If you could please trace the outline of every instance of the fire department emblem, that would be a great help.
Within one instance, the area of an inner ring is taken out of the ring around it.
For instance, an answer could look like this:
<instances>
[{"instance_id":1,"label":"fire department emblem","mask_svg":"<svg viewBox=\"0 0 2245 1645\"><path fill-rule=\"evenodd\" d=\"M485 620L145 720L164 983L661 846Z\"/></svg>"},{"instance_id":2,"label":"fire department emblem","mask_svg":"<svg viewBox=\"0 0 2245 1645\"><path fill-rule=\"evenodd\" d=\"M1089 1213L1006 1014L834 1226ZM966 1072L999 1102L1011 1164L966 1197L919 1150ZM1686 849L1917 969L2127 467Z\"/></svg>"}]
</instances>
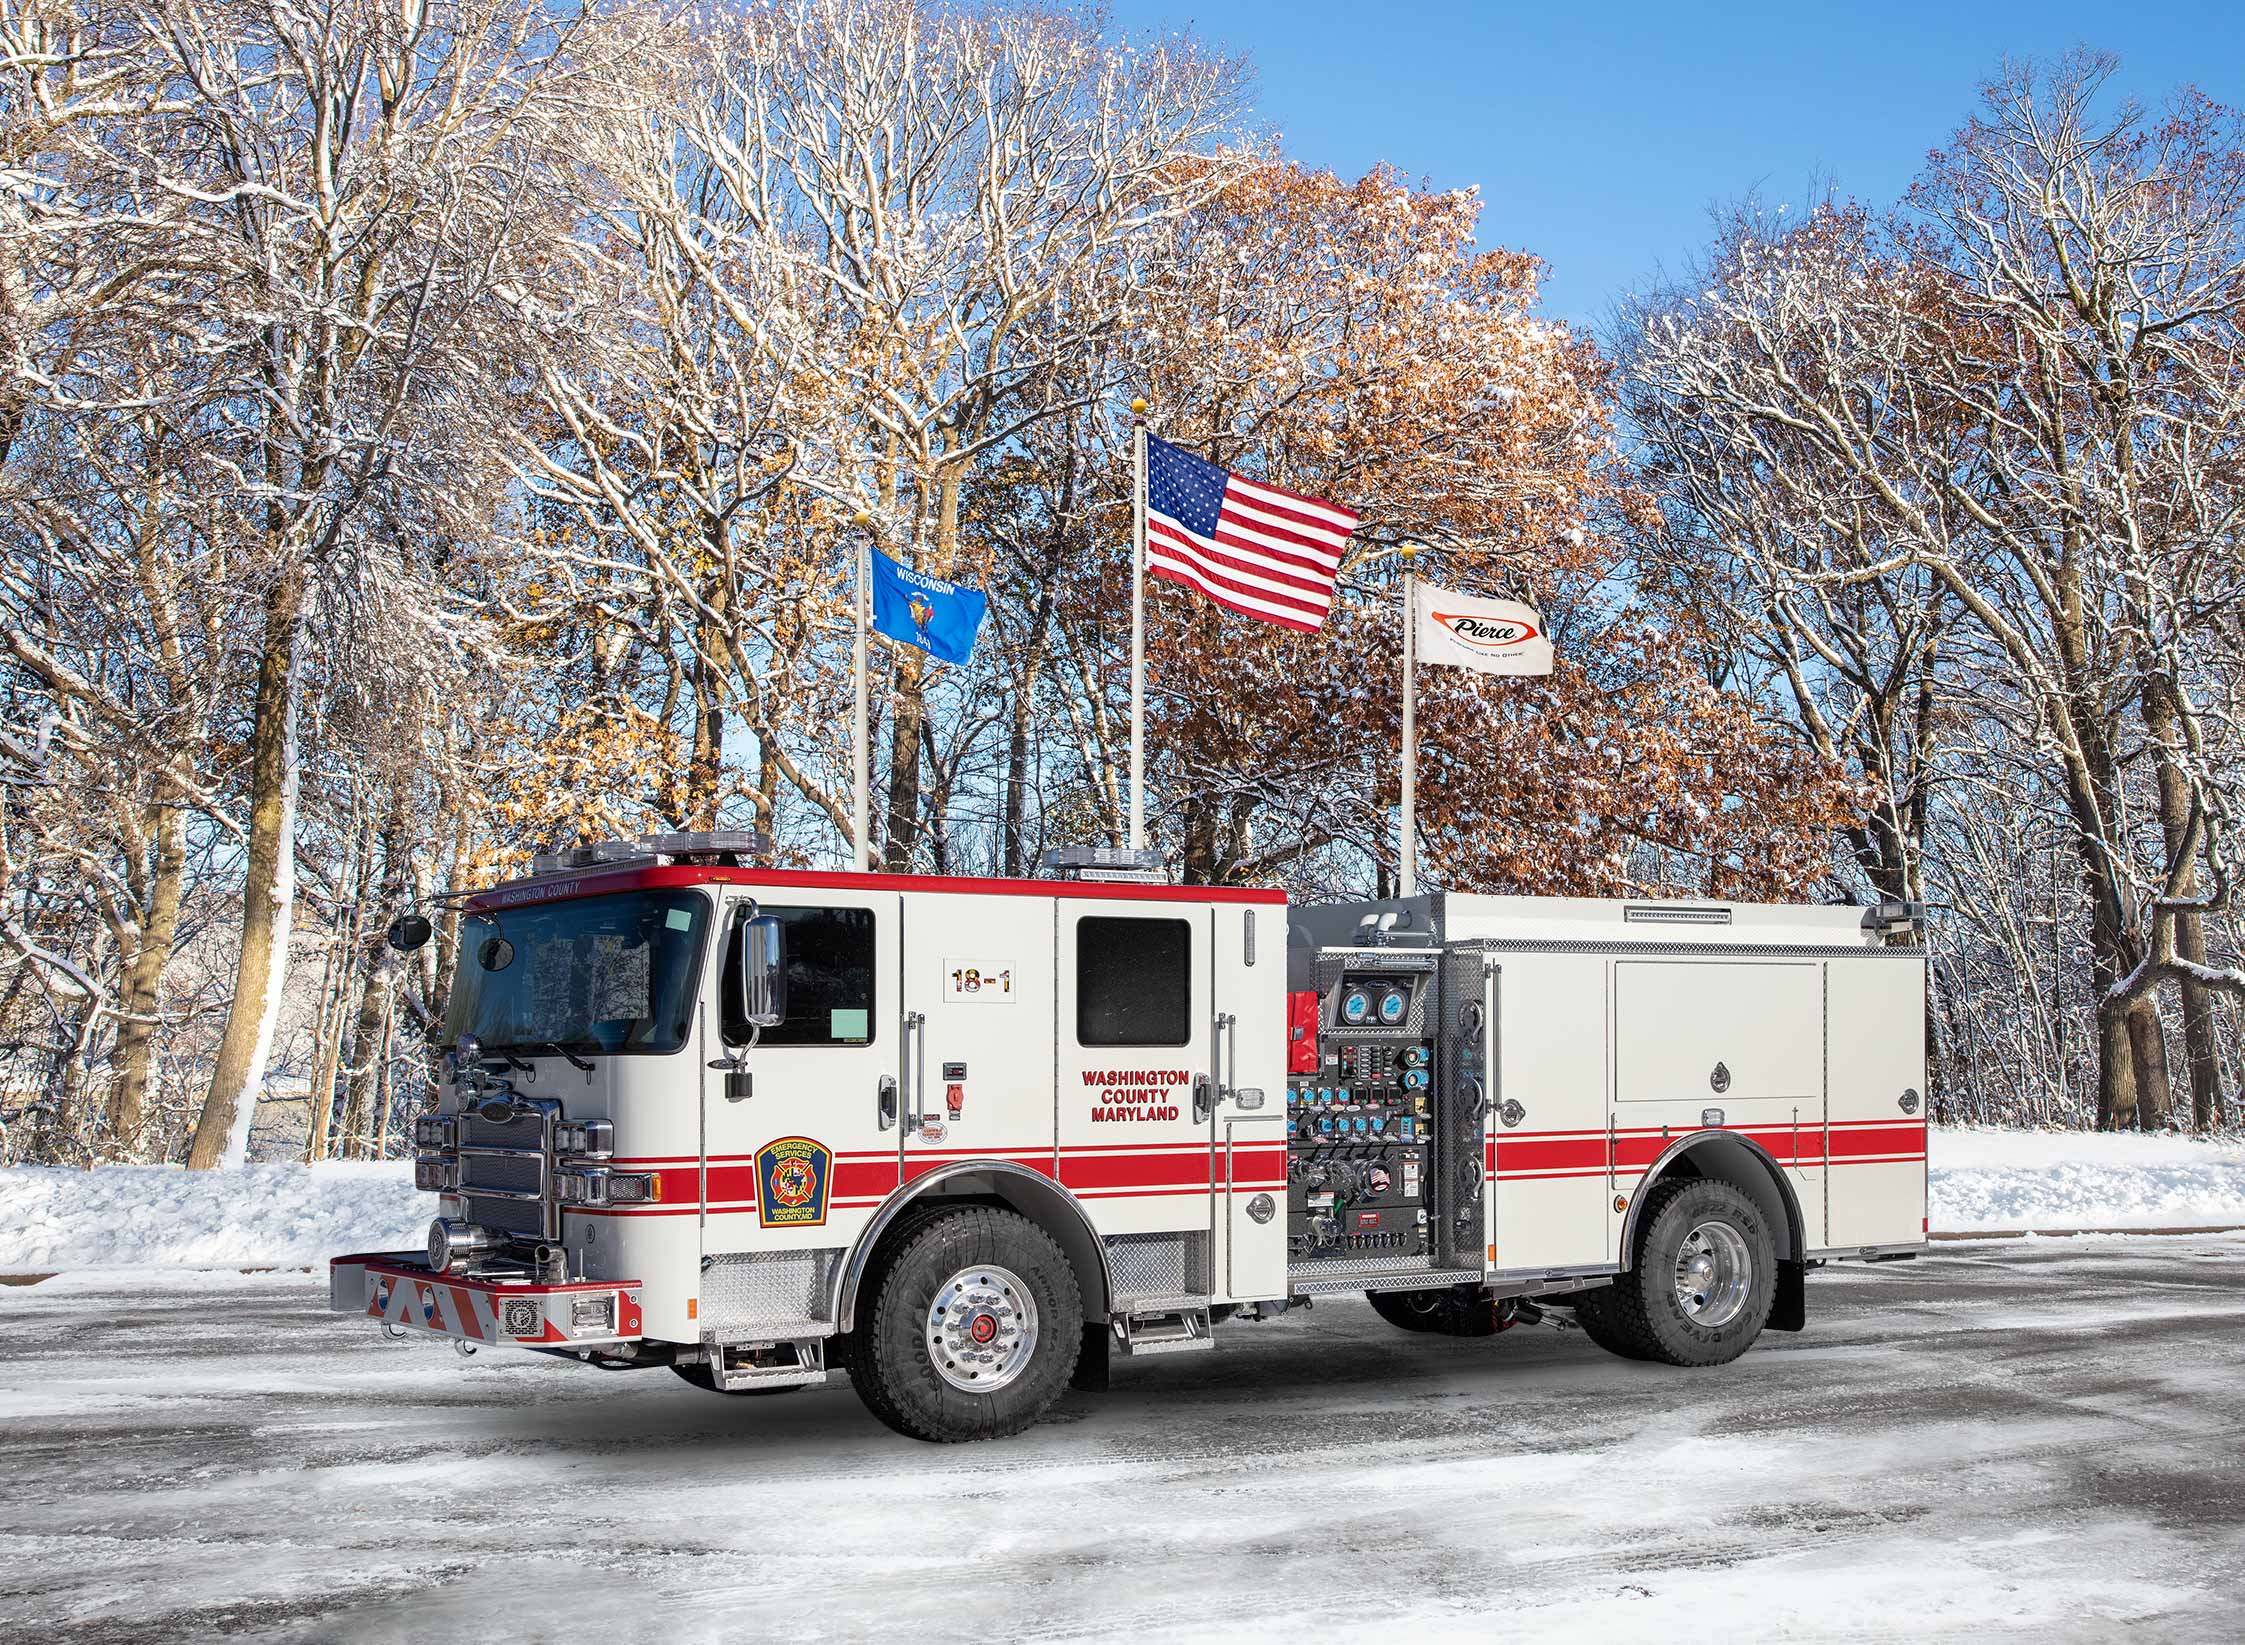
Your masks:
<instances>
[{"instance_id":1,"label":"fire department emblem","mask_svg":"<svg viewBox=\"0 0 2245 1645\"><path fill-rule=\"evenodd\" d=\"M833 1154L823 1145L807 1138L791 1137L768 1142L758 1153L758 1210L760 1225L767 1227L824 1225Z\"/></svg>"}]
</instances>

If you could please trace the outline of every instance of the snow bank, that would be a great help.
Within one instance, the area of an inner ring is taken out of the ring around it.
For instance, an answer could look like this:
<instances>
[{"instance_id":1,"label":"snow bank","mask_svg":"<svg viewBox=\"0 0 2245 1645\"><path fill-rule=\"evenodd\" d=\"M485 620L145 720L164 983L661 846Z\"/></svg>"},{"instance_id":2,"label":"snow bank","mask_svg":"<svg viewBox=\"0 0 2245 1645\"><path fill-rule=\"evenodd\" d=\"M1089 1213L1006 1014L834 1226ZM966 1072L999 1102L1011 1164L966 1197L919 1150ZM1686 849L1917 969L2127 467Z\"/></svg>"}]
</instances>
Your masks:
<instances>
[{"instance_id":1,"label":"snow bank","mask_svg":"<svg viewBox=\"0 0 2245 1645\"><path fill-rule=\"evenodd\" d=\"M43 1272L69 1268L161 1266L222 1268L322 1265L333 1255L352 1251L419 1248L435 1201L413 1188L409 1162L253 1165L230 1170L190 1172L174 1167L119 1166L87 1170L29 1167L0 1168L0 1272Z\"/></svg>"},{"instance_id":2,"label":"snow bank","mask_svg":"<svg viewBox=\"0 0 2245 1645\"><path fill-rule=\"evenodd\" d=\"M1935 1231L2212 1226L2245 1224L2245 1142L2166 1135L1935 1129L1930 1145L1929 1190L1931 1226Z\"/></svg>"},{"instance_id":3,"label":"snow bank","mask_svg":"<svg viewBox=\"0 0 2245 1645\"><path fill-rule=\"evenodd\" d=\"M354 1250L419 1248L434 1200L413 1190L409 1163L254 1164L236 1170L195 1173L169 1167L111 1167L88 1171L26 1167L0 1169L0 1273L127 1267L224 1268L323 1265L331 1255ZM1929 1210L1936 1231L2245 1225L2245 1142L2178 1137L1936 1129L1931 1150Z\"/></svg>"}]
</instances>

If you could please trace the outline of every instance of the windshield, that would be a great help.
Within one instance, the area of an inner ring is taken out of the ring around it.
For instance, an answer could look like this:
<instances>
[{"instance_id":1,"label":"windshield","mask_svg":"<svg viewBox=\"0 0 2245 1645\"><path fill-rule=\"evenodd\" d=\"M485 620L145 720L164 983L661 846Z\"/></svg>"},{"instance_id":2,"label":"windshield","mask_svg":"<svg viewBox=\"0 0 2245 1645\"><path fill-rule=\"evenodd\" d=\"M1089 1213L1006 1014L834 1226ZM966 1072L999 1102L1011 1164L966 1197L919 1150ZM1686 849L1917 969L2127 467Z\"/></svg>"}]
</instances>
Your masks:
<instances>
[{"instance_id":1,"label":"windshield","mask_svg":"<svg viewBox=\"0 0 2245 1645\"><path fill-rule=\"evenodd\" d=\"M691 1029L708 906L702 896L684 890L624 893L467 914L462 921L459 955L446 1014L447 1043L473 1033L487 1049L660 1054L679 1050Z\"/></svg>"}]
</instances>

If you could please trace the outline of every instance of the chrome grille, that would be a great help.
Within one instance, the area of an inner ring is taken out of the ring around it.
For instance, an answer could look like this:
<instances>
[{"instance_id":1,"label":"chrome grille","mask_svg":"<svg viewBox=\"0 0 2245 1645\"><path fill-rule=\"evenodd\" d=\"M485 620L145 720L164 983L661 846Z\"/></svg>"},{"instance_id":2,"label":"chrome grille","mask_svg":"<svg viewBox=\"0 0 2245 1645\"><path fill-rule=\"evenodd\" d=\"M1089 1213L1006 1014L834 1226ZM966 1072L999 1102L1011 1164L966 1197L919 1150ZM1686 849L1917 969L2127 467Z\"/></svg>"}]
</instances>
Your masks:
<instances>
[{"instance_id":1,"label":"chrome grille","mask_svg":"<svg viewBox=\"0 0 2245 1645\"><path fill-rule=\"evenodd\" d=\"M551 1099L517 1099L519 1105L493 1116L472 1103L458 1115L459 1190L468 1221L511 1236L552 1239L558 1235L558 1208L551 1196L550 1176L552 1125L560 1110Z\"/></svg>"},{"instance_id":2,"label":"chrome grille","mask_svg":"<svg viewBox=\"0 0 2245 1645\"><path fill-rule=\"evenodd\" d=\"M534 1237L545 1236L546 1209L543 1202L535 1200L514 1200L477 1197L471 1194L466 1197L466 1219L471 1223L508 1233Z\"/></svg>"},{"instance_id":3,"label":"chrome grille","mask_svg":"<svg viewBox=\"0 0 2245 1645\"><path fill-rule=\"evenodd\" d=\"M545 1138L545 1115L536 1111L515 1110L503 1119L491 1119L471 1106L461 1114L461 1144L471 1147L496 1147L542 1149Z\"/></svg>"},{"instance_id":4,"label":"chrome grille","mask_svg":"<svg viewBox=\"0 0 2245 1645\"><path fill-rule=\"evenodd\" d=\"M538 1193L544 1190L544 1161L539 1154L518 1154L496 1155L465 1153L460 1157L463 1191L472 1193L480 1189Z\"/></svg>"}]
</instances>

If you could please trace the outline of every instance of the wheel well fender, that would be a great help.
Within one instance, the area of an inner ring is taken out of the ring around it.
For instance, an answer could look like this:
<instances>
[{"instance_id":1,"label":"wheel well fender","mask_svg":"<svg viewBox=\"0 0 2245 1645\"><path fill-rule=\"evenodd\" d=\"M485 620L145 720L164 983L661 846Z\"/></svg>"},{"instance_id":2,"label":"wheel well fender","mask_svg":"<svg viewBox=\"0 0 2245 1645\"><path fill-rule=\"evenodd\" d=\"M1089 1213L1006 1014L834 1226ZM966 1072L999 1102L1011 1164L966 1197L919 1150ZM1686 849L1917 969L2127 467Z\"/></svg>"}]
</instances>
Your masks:
<instances>
[{"instance_id":1,"label":"wheel well fender","mask_svg":"<svg viewBox=\"0 0 2245 1645\"><path fill-rule=\"evenodd\" d=\"M854 1330L859 1292L876 1252L907 1210L947 1201L1000 1205L1023 1216L1055 1240L1067 1257L1077 1280L1087 1320L1104 1321L1112 1291L1105 1245L1078 1200L1049 1177L1008 1161L956 1161L914 1178L882 1203L849 1251L836 1276L833 1318L837 1332Z\"/></svg>"},{"instance_id":2,"label":"wheel well fender","mask_svg":"<svg viewBox=\"0 0 2245 1645\"><path fill-rule=\"evenodd\" d=\"M1771 1229L1781 1263L1799 1263L1807 1248L1799 1202L1782 1168L1766 1150L1750 1139L1733 1132L1709 1130L1688 1134L1673 1141L1644 1174L1630 1198L1620 1233L1619 1264L1625 1270L1634 1266L1639 1213L1652 1189L1664 1181L1682 1176L1726 1181L1751 1198Z\"/></svg>"}]
</instances>

